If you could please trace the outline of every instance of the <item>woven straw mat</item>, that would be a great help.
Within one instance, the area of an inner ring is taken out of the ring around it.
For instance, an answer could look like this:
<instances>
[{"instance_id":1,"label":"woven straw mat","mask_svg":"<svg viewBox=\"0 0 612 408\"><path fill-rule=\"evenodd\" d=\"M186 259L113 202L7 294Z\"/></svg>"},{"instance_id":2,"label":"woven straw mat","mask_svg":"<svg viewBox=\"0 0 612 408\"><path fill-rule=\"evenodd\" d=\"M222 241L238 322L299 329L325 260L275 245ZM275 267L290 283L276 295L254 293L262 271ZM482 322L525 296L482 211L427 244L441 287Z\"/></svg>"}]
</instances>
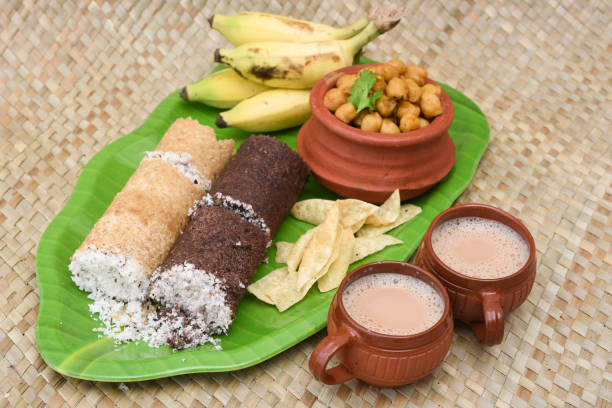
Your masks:
<instances>
[{"instance_id":1,"label":"woven straw mat","mask_svg":"<svg viewBox=\"0 0 612 408\"><path fill-rule=\"evenodd\" d=\"M612 4L608 1L503 1L409 2L407 17L393 30L365 47L364 55L381 60L396 57L426 66L431 75L464 92L480 106L491 124L491 141L472 182L458 202L481 202L500 207L522 218L536 240L539 272L527 301L507 319L503 345L485 348L477 344L472 333L464 325L456 329L451 349L443 364L421 382L395 389L380 389L356 380L337 386L326 386L312 378L306 363L314 347L325 336L325 330L258 366L230 373L186 375L125 385L75 380L58 374L48 367L38 353L34 338L39 299L35 273L35 252L42 232L68 199L86 162L108 143L139 127L160 101L177 88L202 78L213 68L213 49L230 45L220 34L210 29L206 18L215 13L229 14L245 10L262 10L344 27L369 11L370 2L226 1L213 4L179 1L108 2L0 1L0 406L111 406L384 407L447 406L474 407L612 406L612 221L612 110Z\"/></svg>"}]
</instances>

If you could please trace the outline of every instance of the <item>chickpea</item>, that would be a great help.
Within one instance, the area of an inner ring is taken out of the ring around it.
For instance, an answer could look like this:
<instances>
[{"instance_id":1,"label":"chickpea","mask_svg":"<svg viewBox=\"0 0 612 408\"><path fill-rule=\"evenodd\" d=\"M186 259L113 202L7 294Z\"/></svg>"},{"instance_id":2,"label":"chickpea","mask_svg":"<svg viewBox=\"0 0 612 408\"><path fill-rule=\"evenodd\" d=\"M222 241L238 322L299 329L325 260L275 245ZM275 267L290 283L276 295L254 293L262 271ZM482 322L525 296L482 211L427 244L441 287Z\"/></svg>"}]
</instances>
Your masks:
<instances>
[{"instance_id":1,"label":"chickpea","mask_svg":"<svg viewBox=\"0 0 612 408\"><path fill-rule=\"evenodd\" d=\"M384 79L384 71L383 64L378 64L365 68L361 69L364 70L368 70L379 76L382 76Z\"/></svg>"},{"instance_id":2,"label":"chickpea","mask_svg":"<svg viewBox=\"0 0 612 408\"><path fill-rule=\"evenodd\" d=\"M374 112L366 115L364 117L361 124L361 130L373 132L379 132L382 124L382 118L378 112Z\"/></svg>"},{"instance_id":3,"label":"chickpea","mask_svg":"<svg viewBox=\"0 0 612 408\"><path fill-rule=\"evenodd\" d=\"M432 118L439 115L444 111L441 105L440 98L436 95L432 93L427 92L422 95L420 102L420 106L424 117L428 119Z\"/></svg>"},{"instance_id":4,"label":"chickpea","mask_svg":"<svg viewBox=\"0 0 612 408\"><path fill-rule=\"evenodd\" d=\"M399 74L403 74L405 72L406 68L405 64L400 60L398 59L393 59L389 61L388 60L387 64L392 66L396 68L399 73Z\"/></svg>"},{"instance_id":5,"label":"chickpea","mask_svg":"<svg viewBox=\"0 0 612 408\"><path fill-rule=\"evenodd\" d=\"M399 76L399 72L394 66L387 64L383 64L382 67L382 74L385 80L385 81L389 82L391 79Z\"/></svg>"},{"instance_id":6,"label":"chickpea","mask_svg":"<svg viewBox=\"0 0 612 408\"><path fill-rule=\"evenodd\" d=\"M339 106L347 102L349 94L344 89L336 88L332 88L325 94L324 99L324 106L328 109L332 111L336 111Z\"/></svg>"},{"instance_id":7,"label":"chickpea","mask_svg":"<svg viewBox=\"0 0 612 408\"><path fill-rule=\"evenodd\" d=\"M424 85L425 83L425 79L427 76L427 72L424 68L414 65L410 65L406 67L405 77L412 79L420 86Z\"/></svg>"},{"instance_id":8,"label":"chickpea","mask_svg":"<svg viewBox=\"0 0 612 408\"><path fill-rule=\"evenodd\" d=\"M348 124L350 122L357 116L356 110L353 104L348 102L339 106L335 112L335 116L342 121Z\"/></svg>"},{"instance_id":9,"label":"chickpea","mask_svg":"<svg viewBox=\"0 0 612 408\"><path fill-rule=\"evenodd\" d=\"M399 106L397 110L396 115L398 118L402 118L405 114L411 114L417 117L420 115L420 108L416 105L413 104L408 101L403 101Z\"/></svg>"},{"instance_id":10,"label":"chickpea","mask_svg":"<svg viewBox=\"0 0 612 408\"><path fill-rule=\"evenodd\" d=\"M393 77L389 82L386 87L385 92L387 96L398 99L402 99L406 97L408 90L405 83L402 79L398 77Z\"/></svg>"},{"instance_id":11,"label":"chickpea","mask_svg":"<svg viewBox=\"0 0 612 408\"><path fill-rule=\"evenodd\" d=\"M415 82L419 87L425 84L425 80L417 76L405 76L406 79L409 79Z\"/></svg>"},{"instance_id":12,"label":"chickpea","mask_svg":"<svg viewBox=\"0 0 612 408\"><path fill-rule=\"evenodd\" d=\"M441 88L439 85L435 84L424 84L421 89L422 93L426 93L427 92L432 93L438 96L438 98L441 94Z\"/></svg>"},{"instance_id":13,"label":"chickpea","mask_svg":"<svg viewBox=\"0 0 612 408\"><path fill-rule=\"evenodd\" d=\"M423 128L429 125L429 122L425 119L421 117L418 118L420 128Z\"/></svg>"},{"instance_id":14,"label":"chickpea","mask_svg":"<svg viewBox=\"0 0 612 408\"><path fill-rule=\"evenodd\" d=\"M400 129L392 119L390 119L386 118L382 120L382 124L380 129L380 133L385 133L389 134L400 133Z\"/></svg>"},{"instance_id":15,"label":"chickpea","mask_svg":"<svg viewBox=\"0 0 612 408\"><path fill-rule=\"evenodd\" d=\"M410 79L405 79L406 89L407 87L407 98L410 102L414 103L418 102L421 96L421 89L417 83L414 80Z\"/></svg>"},{"instance_id":16,"label":"chickpea","mask_svg":"<svg viewBox=\"0 0 612 408\"><path fill-rule=\"evenodd\" d=\"M355 118L351 123L357 126L357 127L361 127L362 122L363 118L370 112L366 109L364 109L360 111Z\"/></svg>"},{"instance_id":17,"label":"chickpea","mask_svg":"<svg viewBox=\"0 0 612 408\"><path fill-rule=\"evenodd\" d=\"M419 124L418 117L414 115L410 114L406 114L401 118L399 127L402 132L408 132L419 128Z\"/></svg>"},{"instance_id":18,"label":"chickpea","mask_svg":"<svg viewBox=\"0 0 612 408\"><path fill-rule=\"evenodd\" d=\"M354 74L345 74L337 80L336 85L337 88L345 89L346 92L348 92L358 77L358 75Z\"/></svg>"},{"instance_id":19,"label":"chickpea","mask_svg":"<svg viewBox=\"0 0 612 408\"><path fill-rule=\"evenodd\" d=\"M384 91L387 86L387 84L382 76L377 76L376 82L375 83L372 88L373 92L380 90L384 92Z\"/></svg>"},{"instance_id":20,"label":"chickpea","mask_svg":"<svg viewBox=\"0 0 612 408\"><path fill-rule=\"evenodd\" d=\"M410 74L414 74L424 79L427 77L427 71L425 68L412 64L413 65L408 65L406 68L406 72Z\"/></svg>"},{"instance_id":21,"label":"chickpea","mask_svg":"<svg viewBox=\"0 0 612 408\"><path fill-rule=\"evenodd\" d=\"M397 105L397 101L396 100L385 95L381 95L376 102L375 106L377 111L384 117L388 117L392 115Z\"/></svg>"}]
</instances>

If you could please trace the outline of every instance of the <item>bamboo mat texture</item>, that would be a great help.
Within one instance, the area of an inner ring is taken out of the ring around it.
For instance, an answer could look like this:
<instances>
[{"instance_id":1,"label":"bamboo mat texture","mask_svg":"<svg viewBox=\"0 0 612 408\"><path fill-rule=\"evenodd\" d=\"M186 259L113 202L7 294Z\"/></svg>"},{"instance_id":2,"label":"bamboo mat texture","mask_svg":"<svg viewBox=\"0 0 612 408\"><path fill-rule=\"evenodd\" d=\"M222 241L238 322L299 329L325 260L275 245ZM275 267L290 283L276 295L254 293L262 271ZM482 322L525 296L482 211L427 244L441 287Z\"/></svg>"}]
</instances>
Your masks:
<instances>
[{"instance_id":1,"label":"bamboo mat texture","mask_svg":"<svg viewBox=\"0 0 612 408\"><path fill-rule=\"evenodd\" d=\"M268 407L423 407L446 406L477 407L612 406L612 109L612 4L608 1L408 1L408 15L395 29L366 46L363 55L380 60L395 58L424 65L433 76L465 93L481 107L491 125L491 143L471 184L458 201L489 203L515 214L528 226L536 241L539 262L536 282L526 302L507 319L504 344L483 349L464 325L456 329L451 349L443 364L424 380L396 389L380 389L355 380L340 386L326 386L312 378L307 366L311 351L324 335L324 331L264 363L238 372L190 375L120 385L77 380L58 375L43 362L35 345L35 324L39 300L35 272L35 252L42 232L68 199L86 162L108 143L139 127L160 101L177 88L200 79L213 69L213 49L230 45L220 34L210 29L206 19L214 13L228 14L246 10L267 11L343 27L369 11L370 1L226 1L215 3L176 1L111 2L0 0L0 406L101 407L223 406Z\"/></svg>"}]
</instances>

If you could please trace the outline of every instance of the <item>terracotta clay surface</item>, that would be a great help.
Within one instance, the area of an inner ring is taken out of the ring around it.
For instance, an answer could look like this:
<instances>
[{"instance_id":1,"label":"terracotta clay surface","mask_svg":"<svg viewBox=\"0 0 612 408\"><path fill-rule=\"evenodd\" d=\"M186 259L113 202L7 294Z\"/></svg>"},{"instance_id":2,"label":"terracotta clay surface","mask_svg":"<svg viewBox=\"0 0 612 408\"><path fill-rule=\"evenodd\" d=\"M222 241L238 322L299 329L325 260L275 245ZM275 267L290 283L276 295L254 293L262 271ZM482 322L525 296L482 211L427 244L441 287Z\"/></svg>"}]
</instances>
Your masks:
<instances>
[{"instance_id":1,"label":"terracotta clay surface","mask_svg":"<svg viewBox=\"0 0 612 408\"><path fill-rule=\"evenodd\" d=\"M310 370L317 379L327 384L338 384L356 378L378 387L396 387L416 381L430 374L444 359L450 347L453 334L453 321L449 298L441 282L432 274L412 264L392 261L381 261L361 266L356 269L343 280L331 304L328 316L328 335L317 346L310 357L309 364ZM347 313L342 302L342 292L352 282L366 275L384 272L410 275L422 280L434 287L445 301L445 307L441 319L431 328L418 334L401 336L387 335L371 331L355 322ZM325 368L334 353L338 358L341 364L330 369Z\"/></svg>"},{"instance_id":2,"label":"terracotta clay surface","mask_svg":"<svg viewBox=\"0 0 612 408\"><path fill-rule=\"evenodd\" d=\"M504 334L504 316L514 310L522 304L530 293L535 279L536 269L536 251L534 239L529 231L520 220L508 213L498 208L483 204L465 204L452 207L438 215L430 225L416 255L416 264L436 275L447 289L452 305L454 318L470 325L479 341L485 345L494 345L502 342ZM433 251L431 240L432 233L435 227L445 221L460 217L480 217L499 221L514 229L529 245L530 254L526 264L514 274L497 279L480 279L467 276L454 271L442 262Z\"/></svg>"},{"instance_id":3,"label":"terracotta clay surface","mask_svg":"<svg viewBox=\"0 0 612 408\"><path fill-rule=\"evenodd\" d=\"M378 204L383 202L395 189L399 188L402 201L424 193L448 174L455 162L455 147L448 133L454 114L452 100L442 88L441 101L444 112L425 127L408 133L386 134L364 131L344 123L335 117L323 104L324 94L335 85L337 79L344 74L352 74L371 64L346 67L328 74L316 83L311 92L310 103L313 115L302 127L298 135L298 150L302 157L309 165L318 181L331 190L344 197L355 198ZM436 83L428 78L426 83Z\"/></svg>"}]
</instances>

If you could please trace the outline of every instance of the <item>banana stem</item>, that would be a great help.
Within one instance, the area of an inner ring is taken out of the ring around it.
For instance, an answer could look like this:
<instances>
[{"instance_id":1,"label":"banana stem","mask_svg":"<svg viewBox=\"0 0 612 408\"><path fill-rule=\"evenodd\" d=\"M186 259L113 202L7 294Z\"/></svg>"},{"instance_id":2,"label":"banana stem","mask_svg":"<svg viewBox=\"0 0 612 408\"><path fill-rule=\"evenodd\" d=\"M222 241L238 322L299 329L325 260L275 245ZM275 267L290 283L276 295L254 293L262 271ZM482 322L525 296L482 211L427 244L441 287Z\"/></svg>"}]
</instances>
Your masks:
<instances>
[{"instance_id":1,"label":"banana stem","mask_svg":"<svg viewBox=\"0 0 612 408\"><path fill-rule=\"evenodd\" d=\"M366 44L392 28L399 23L400 19L406 14L406 7L397 5L391 5L389 6L382 6L375 9L370 13L369 22L362 31L353 37L342 41L353 57Z\"/></svg>"},{"instance_id":2,"label":"banana stem","mask_svg":"<svg viewBox=\"0 0 612 408\"><path fill-rule=\"evenodd\" d=\"M343 41L345 48L349 51L351 55L355 55L363 46L379 36L381 34L385 31L379 31L379 30L374 22L370 21L366 27L363 30L353 37Z\"/></svg>"},{"instance_id":3,"label":"banana stem","mask_svg":"<svg viewBox=\"0 0 612 408\"><path fill-rule=\"evenodd\" d=\"M364 17L352 24L343 28L338 29L336 39L346 39L350 38L354 36L365 28L369 22L368 18Z\"/></svg>"},{"instance_id":4,"label":"banana stem","mask_svg":"<svg viewBox=\"0 0 612 408\"><path fill-rule=\"evenodd\" d=\"M376 8L372 10L369 16L369 20L374 22L379 30L382 32L385 32L391 29L396 25L397 25L401 18L406 15L407 11L407 7L396 4L390 4L392 5L381 6Z\"/></svg>"}]
</instances>

